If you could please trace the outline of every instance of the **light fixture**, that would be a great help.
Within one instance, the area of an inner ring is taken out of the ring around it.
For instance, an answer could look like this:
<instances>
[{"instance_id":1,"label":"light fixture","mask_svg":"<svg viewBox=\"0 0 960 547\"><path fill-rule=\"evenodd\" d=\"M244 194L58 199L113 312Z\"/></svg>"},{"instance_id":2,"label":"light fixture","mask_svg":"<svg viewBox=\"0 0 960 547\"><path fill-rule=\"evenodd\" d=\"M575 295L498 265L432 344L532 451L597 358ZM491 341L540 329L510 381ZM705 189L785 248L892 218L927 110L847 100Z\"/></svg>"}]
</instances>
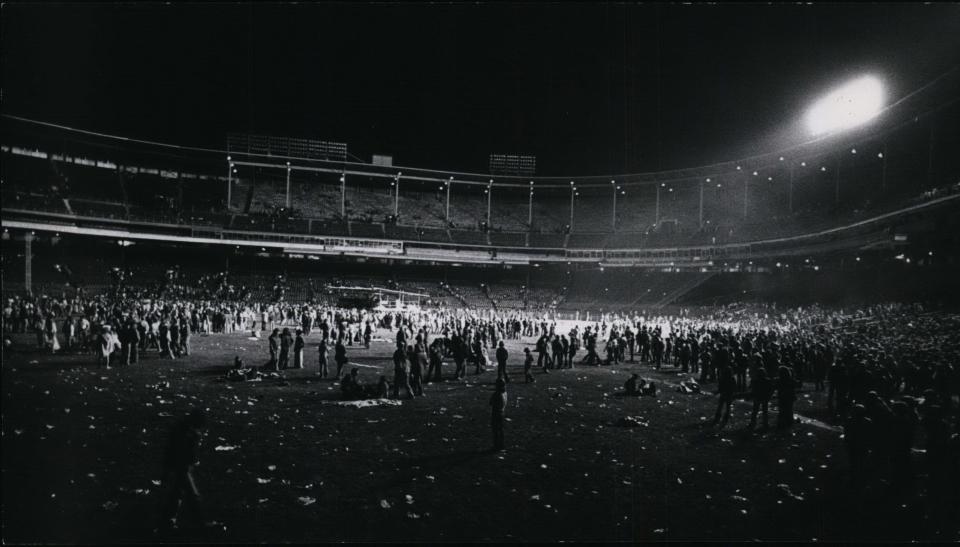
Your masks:
<instances>
[{"instance_id":1,"label":"light fixture","mask_svg":"<svg viewBox=\"0 0 960 547\"><path fill-rule=\"evenodd\" d=\"M830 92L811 107L806 116L806 122L809 130L812 134L817 136L851 128L866 123L880 114L884 101L884 91L881 83L875 76L862 76Z\"/></svg>"}]
</instances>

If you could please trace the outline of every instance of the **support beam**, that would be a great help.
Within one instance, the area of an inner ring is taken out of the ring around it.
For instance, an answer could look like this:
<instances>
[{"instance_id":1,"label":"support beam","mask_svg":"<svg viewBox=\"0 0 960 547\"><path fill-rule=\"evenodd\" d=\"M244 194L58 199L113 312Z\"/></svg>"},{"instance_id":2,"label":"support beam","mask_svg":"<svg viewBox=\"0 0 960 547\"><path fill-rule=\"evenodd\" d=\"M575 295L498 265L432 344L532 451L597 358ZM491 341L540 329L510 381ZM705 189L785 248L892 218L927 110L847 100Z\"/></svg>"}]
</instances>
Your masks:
<instances>
[{"instance_id":1,"label":"support beam","mask_svg":"<svg viewBox=\"0 0 960 547\"><path fill-rule=\"evenodd\" d=\"M534 191L532 185L529 192L528 211L528 229L532 229L533 225L532 221L533 217L533 199ZM531 185L533 184L531 181Z\"/></svg>"},{"instance_id":2,"label":"support beam","mask_svg":"<svg viewBox=\"0 0 960 547\"><path fill-rule=\"evenodd\" d=\"M341 207L340 211L342 219L346 219L345 210L345 174L340 176L341 188Z\"/></svg>"},{"instance_id":3,"label":"support beam","mask_svg":"<svg viewBox=\"0 0 960 547\"><path fill-rule=\"evenodd\" d=\"M230 159L228 155L228 167L227 188L227 210L229 211L232 207L232 176L234 168L234 164L229 161Z\"/></svg>"},{"instance_id":4,"label":"support beam","mask_svg":"<svg viewBox=\"0 0 960 547\"><path fill-rule=\"evenodd\" d=\"M394 212L394 216L398 218L399 208L399 199L400 177L399 172L395 179L395 195Z\"/></svg>"},{"instance_id":5,"label":"support beam","mask_svg":"<svg viewBox=\"0 0 960 547\"><path fill-rule=\"evenodd\" d=\"M450 223L450 203L451 189L453 182L453 176L447 183L446 202L446 206L445 217L447 222Z\"/></svg>"},{"instance_id":6,"label":"support beam","mask_svg":"<svg viewBox=\"0 0 960 547\"><path fill-rule=\"evenodd\" d=\"M699 185L699 228L702 229L703 227L703 206L704 184L702 180Z\"/></svg>"},{"instance_id":7,"label":"support beam","mask_svg":"<svg viewBox=\"0 0 960 547\"><path fill-rule=\"evenodd\" d=\"M290 193L290 182L291 170L288 163L286 174L286 184L285 201L285 205L288 210L291 206Z\"/></svg>"},{"instance_id":8,"label":"support beam","mask_svg":"<svg viewBox=\"0 0 960 547\"><path fill-rule=\"evenodd\" d=\"M658 183L656 186L656 196L655 219L655 226L659 224L660 212L660 189L661 187Z\"/></svg>"},{"instance_id":9,"label":"support beam","mask_svg":"<svg viewBox=\"0 0 960 547\"><path fill-rule=\"evenodd\" d=\"M570 192L570 202L569 225L569 230L572 231L574 224L574 200L576 189L574 185L573 181L571 181Z\"/></svg>"},{"instance_id":10,"label":"support beam","mask_svg":"<svg viewBox=\"0 0 960 547\"><path fill-rule=\"evenodd\" d=\"M24 268L25 266L24 275L24 288L28 294L32 294L32 242L34 238L33 233L24 233Z\"/></svg>"},{"instance_id":11,"label":"support beam","mask_svg":"<svg viewBox=\"0 0 960 547\"><path fill-rule=\"evenodd\" d=\"M613 189L612 211L611 220L611 226L613 231L616 231L616 217L617 195L618 189L614 184Z\"/></svg>"},{"instance_id":12,"label":"support beam","mask_svg":"<svg viewBox=\"0 0 960 547\"><path fill-rule=\"evenodd\" d=\"M492 180L488 186L487 193L488 197L487 204L487 214L486 219L488 231L490 228L491 215L492 193Z\"/></svg>"}]
</instances>

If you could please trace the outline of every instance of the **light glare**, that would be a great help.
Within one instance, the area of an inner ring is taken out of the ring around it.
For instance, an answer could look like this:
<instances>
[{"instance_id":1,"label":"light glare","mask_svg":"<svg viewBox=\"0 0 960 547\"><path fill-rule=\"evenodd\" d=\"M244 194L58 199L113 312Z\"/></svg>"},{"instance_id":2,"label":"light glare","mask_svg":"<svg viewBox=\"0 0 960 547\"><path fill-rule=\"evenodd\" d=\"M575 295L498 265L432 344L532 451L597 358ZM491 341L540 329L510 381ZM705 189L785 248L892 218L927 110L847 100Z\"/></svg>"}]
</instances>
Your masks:
<instances>
[{"instance_id":1,"label":"light glare","mask_svg":"<svg viewBox=\"0 0 960 547\"><path fill-rule=\"evenodd\" d=\"M831 92L814 104L808 112L806 121L810 132L814 135L820 135L854 127L870 120L879 114L884 102L883 86L879 80L872 76L864 76L850 82Z\"/></svg>"}]
</instances>

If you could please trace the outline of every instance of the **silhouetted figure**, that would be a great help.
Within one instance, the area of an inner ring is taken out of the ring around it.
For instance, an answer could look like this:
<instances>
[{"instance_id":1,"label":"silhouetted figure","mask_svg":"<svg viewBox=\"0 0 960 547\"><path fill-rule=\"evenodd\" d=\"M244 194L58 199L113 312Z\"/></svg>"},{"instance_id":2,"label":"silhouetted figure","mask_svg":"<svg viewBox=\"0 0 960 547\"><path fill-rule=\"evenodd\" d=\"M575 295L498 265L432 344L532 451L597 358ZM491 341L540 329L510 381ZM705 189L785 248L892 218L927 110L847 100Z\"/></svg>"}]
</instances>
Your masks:
<instances>
[{"instance_id":1,"label":"silhouetted figure","mask_svg":"<svg viewBox=\"0 0 960 547\"><path fill-rule=\"evenodd\" d=\"M206 417L203 409L197 408L174 427L170 435L163 462L163 486L168 491L161 513L161 530L173 529L177 527L182 508L186 507L186 516L196 522L202 522L199 504L200 494L192 473L193 468L198 464L199 449L202 437L201 430L205 427Z\"/></svg>"},{"instance_id":2,"label":"silhouetted figure","mask_svg":"<svg viewBox=\"0 0 960 547\"><path fill-rule=\"evenodd\" d=\"M499 451L504 449L504 415L507 404L506 383L501 379L497 379L496 384L495 391L492 395L489 402L491 409L491 424L493 439L493 447L494 451Z\"/></svg>"},{"instance_id":3,"label":"silhouetted figure","mask_svg":"<svg viewBox=\"0 0 960 547\"><path fill-rule=\"evenodd\" d=\"M753 402L753 407L750 424L750 429L756 426L758 413L762 411L763 417L763 428L768 428L768 411L769 403L774 391L772 382L768 378L766 370L759 368L755 372L751 387L751 395Z\"/></svg>"},{"instance_id":4,"label":"silhouetted figure","mask_svg":"<svg viewBox=\"0 0 960 547\"><path fill-rule=\"evenodd\" d=\"M506 384L510 382L506 368L509 355L504 346L504 343L501 341L496 351L496 358L498 365L497 371L498 375L498 379L503 379Z\"/></svg>"},{"instance_id":5,"label":"silhouetted figure","mask_svg":"<svg viewBox=\"0 0 960 547\"><path fill-rule=\"evenodd\" d=\"M718 391L719 399L714 421L714 425L719 424L723 427L728 421L730 417L732 405L736 393L737 385L733 372L729 365L723 364L719 370L719 380Z\"/></svg>"},{"instance_id":6,"label":"silhouetted figure","mask_svg":"<svg viewBox=\"0 0 960 547\"><path fill-rule=\"evenodd\" d=\"M796 396L796 382L789 367L781 366L779 369L779 375L776 387L779 406L777 424L778 428L782 428L791 427L794 422L794 416L793 407Z\"/></svg>"}]
</instances>

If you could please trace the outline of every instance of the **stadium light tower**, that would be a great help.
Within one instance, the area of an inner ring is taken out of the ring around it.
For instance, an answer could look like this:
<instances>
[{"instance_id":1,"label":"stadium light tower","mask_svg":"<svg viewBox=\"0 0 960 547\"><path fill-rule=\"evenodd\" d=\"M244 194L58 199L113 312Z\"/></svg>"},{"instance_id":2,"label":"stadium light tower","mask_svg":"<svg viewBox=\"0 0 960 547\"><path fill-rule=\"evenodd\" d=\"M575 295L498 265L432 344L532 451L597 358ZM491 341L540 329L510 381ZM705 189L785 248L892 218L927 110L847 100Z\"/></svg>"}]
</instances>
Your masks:
<instances>
[{"instance_id":1,"label":"stadium light tower","mask_svg":"<svg viewBox=\"0 0 960 547\"><path fill-rule=\"evenodd\" d=\"M879 115L884 104L885 96L883 86L878 78L867 75L855 79L835 89L819 100L807 111L806 123L810 132L815 136L839 132L864 124Z\"/></svg>"}]
</instances>

